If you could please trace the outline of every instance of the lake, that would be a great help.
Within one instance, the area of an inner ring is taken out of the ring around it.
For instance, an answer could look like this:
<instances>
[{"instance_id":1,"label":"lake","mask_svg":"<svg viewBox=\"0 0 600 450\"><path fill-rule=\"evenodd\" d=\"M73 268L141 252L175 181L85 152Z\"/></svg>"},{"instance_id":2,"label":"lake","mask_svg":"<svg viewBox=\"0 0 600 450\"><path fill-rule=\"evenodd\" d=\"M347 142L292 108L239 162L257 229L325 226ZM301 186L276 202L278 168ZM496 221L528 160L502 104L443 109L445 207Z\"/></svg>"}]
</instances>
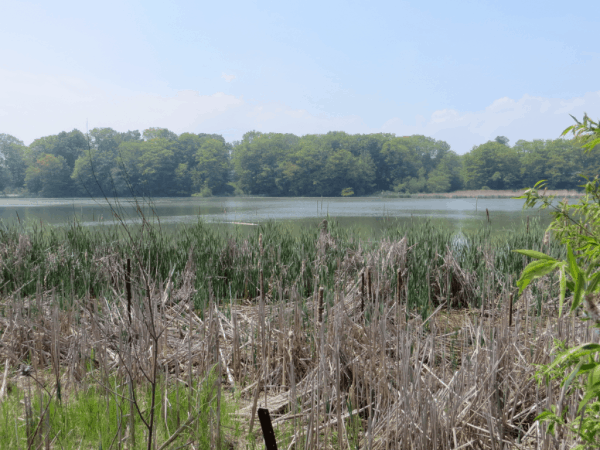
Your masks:
<instances>
[{"instance_id":1,"label":"lake","mask_svg":"<svg viewBox=\"0 0 600 450\"><path fill-rule=\"evenodd\" d=\"M547 212L535 210L522 210L523 200L502 198L496 199L457 198L451 199L417 198L394 199L369 197L355 198L272 198L260 197L204 198L159 198L140 203L140 209L147 218L159 219L162 226L169 228L182 224L193 224L200 218L221 228L252 227L264 221L284 222L295 228L315 225L328 216L344 226L352 226L369 233L376 232L392 220L407 221L417 221L427 218L458 230L468 231L487 225L487 208L492 228L497 233L509 232L520 226L527 216L539 218L545 225L550 220ZM36 223L59 225L64 225L76 218L84 226L105 226L114 224L113 213L105 200L75 198L65 199L15 198L2 198L0 202L0 219L5 223ZM113 207L127 223L139 223L135 200L126 198L110 200Z\"/></svg>"}]
</instances>

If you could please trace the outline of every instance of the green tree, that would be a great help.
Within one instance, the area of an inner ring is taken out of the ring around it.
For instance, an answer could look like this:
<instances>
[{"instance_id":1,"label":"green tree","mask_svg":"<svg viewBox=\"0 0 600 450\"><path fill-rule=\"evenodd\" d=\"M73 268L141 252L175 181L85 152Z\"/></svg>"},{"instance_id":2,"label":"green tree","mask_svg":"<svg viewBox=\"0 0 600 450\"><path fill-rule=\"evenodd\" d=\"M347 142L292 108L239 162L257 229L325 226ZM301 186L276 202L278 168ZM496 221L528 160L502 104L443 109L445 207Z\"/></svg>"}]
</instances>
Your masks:
<instances>
[{"instance_id":1,"label":"green tree","mask_svg":"<svg viewBox=\"0 0 600 450\"><path fill-rule=\"evenodd\" d=\"M172 183L175 173L175 168L174 153L171 147L171 142L163 138L156 138L149 141L138 144L140 149L136 163L137 174L139 174L138 182L138 186L145 195L154 196L167 196L176 194L176 188Z\"/></svg>"},{"instance_id":2,"label":"green tree","mask_svg":"<svg viewBox=\"0 0 600 450\"><path fill-rule=\"evenodd\" d=\"M450 151L444 155L442 159L437 165L429 174L427 179L426 188L428 192L448 192L457 190L461 188L461 179L460 175L461 167L461 160L454 152Z\"/></svg>"},{"instance_id":3,"label":"green tree","mask_svg":"<svg viewBox=\"0 0 600 450\"><path fill-rule=\"evenodd\" d=\"M319 143L319 137L316 135L307 135L302 137L289 153L286 159L278 164L278 168L280 175L278 182L278 186L283 195L306 196L319 196L326 195L325 166L328 155L328 150L322 147Z\"/></svg>"},{"instance_id":4,"label":"green tree","mask_svg":"<svg viewBox=\"0 0 600 450\"><path fill-rule=\"evenodd\" d=\"M379 133L378 134L358 135L353 135L353 144L351 150L356 157L368 153L374 165L375 171L375 175L372 189L368 192L390 190L390 184L386 178L387 172L387 166L382 151L384 144L396 138L393 134Z\"/></svg>"},{"instance_id":5,"label":"green tree","mask_svg":"<svg viewBox=\"0 0 600 450\"><path fill-rule=\"evenodd\" d=\"M228 149L224 142L213 138L205 139L195 156L197 165L192 174L194 189L198 192L204 191L207 195L227 193L228 187L230 168L229 154Z\"/></svg>"},{"instance_id":6,"label":"green tree","mask_svg":"<svg viewBox=\"0 0 600 450\"><path fill-rule=\"evenodd\" d=\"M496 140L494 141L503 145L508 146L510 141L509 140L507 137L503 136L498 136L493 140Z\"/></svg>"},{"instance_id":7,"label":"green tree","mask_svg":"<svg viewBox=\"0 0 600 450\"><path fill-rule=\"evenodd\" d=\"M375 168L369 154L365 154L360 157L355 157L348 149L339 148L330 154L325 165L324 175L325 187L323 194L329 196L340 196L346 188L350 188L359 195L363 194L368 191L372 187L375 174Z\"/></svg>"},{"instance_id":8,"label":"green tree","mask_svg":"<svg viewBox=\"0 0 600 450\"><path fill-rule=\"evenodd\" d=\"M284 177L283 171L285 167L283 163L292 152L293 147L298 143L298 137L291 134L263 133L253 131L245 134L240 144L234 147L232 159L236 177L237 188L244 192L253 195L259 194L274 196L286 195L281 188Z\"/></svg>"},{"instance_id":9,"label":"green tree","mask_svg":"<svg viewBox=\"0 0 600 450\"><path fill-rule=\"evenodd\" d=\"M7 187L8 177L7 172L4 166L0 165L0 192L4 192L5 188Z\"/></svg>"},{"instance_id":10,"label":"green tree","mask_svg":"<svg viewBox=\"0 0 600 450\"><path fill-rule=\"evenodd\" d=\"M0 166L3 170L4 187L23 188L25 181L25 174L26 168L25 155L27 147L23 145L23 142L12 136L7 134L0 134Z\"/></svg>"},{"instance_id":11,"label":"green tree","mask_svg":"<svg viewBox=\"0 0 600 450\"><path fill-rule=\"evenodd\" d=\"M196 163L196 155L205 140L196 134L190 133L184 133L179 136L176 144L173 148L177 162L177 164L185 164L191 169Z\"/></svg>"},{"instance_id":12,"label":"green tree","mask_svg":"<svg viewBox=\"0 0 600 450\"><path fill-rule=\"evenodd\" d=\"M486 186L492 189L519 189L522 185L520 173L520 161L518 153L515 149L494 141L490 141L486 143L475 147L463 157L463 176L465 188L476 190Z\"/></svg>"},{"instance_id":13,"label":"green tree","mask_svg":"<svg viewBox=\"0 0 600 450\"><path fill-rule=\"evenodd\" d=\"M423 168L422 160L415 147L409 145L408 138L396 138L385 143L382 148L382 155L387 169L380 174L386 181L386 189L393 189L400 192L411 192L411 189L419 189L413 181L412 188L408 186L410 182L415 177L418 179L419 170Z\"/></svg>"},{"instance_id":14,"label":"green tree","mask_svg":"<svg viewBox=\"0 0 600 450\"><path fill-rule=\"evenodd\" d=\"M79 157L76 162L71 177L75 183L77 190L80 195L89 195L94 197L109 196L107 197L125 195L129 194L128 187L121 170L118 165L118 159L116 155L110 152L105 152L93 149L87 153Z\"/></svg>"},{"instance_id":15,"label":"green tree","mask_svg":"<svg viewBox=\"0 0 600 450\"><path fill-rule=\"evenodd\" d=\"M178 165L174 155L175 143L164 138L155 138L148 141L129 141L123 142L119 145L116 165L118 172L112 175L119 178L132 194L136 195L159 196L169 196L178 195L178 184L174 182Z\"/></svg>"},{"instance_id":16,"label":"green tree","mask_svg":"<svg viewBox=\"0 0 600 450\"><path fill-rule=\"evenodd\" d=\"M29 146L31 158L31 162L37 160L41 154L50 154L63 157L69 169L73 169L76 160L88 147L88 141L85 135L76 129L68 133L63 131L57 135L48 136L36 140Z\"/></svg>"},{"instance_id":17,"label":"green tree","mask_svg":"<svg viewBox=\"0 0 600 450\"><path fill-rule=\"evenodd\" d=\"M402 138L396 138L384 144L382 148L381 154L385 164L385 169L380 175L385 182L385 186L384 190L390 190L400 183L412 173L418 169L419 164L411 158L410 151L406 145Z\"/></svg>"},{"instance_id":18,"label":"green tree","mask_svg":"<svg viewBox=\"0 0 600 450\"><path fill-rule=\"evenodd\" d=\"M29 169L35 168L36 165L44 155L52 155L63 160L67 169L56 172L56 176L62 176L63 178L54 180L43 178L44 182L52 182L61 188L45 187L37 190L33 193L52 192L63 192L59 195L76 195L76 190L71 175L78 157L82 155L89 147L89 142L85 135L76 129L70 132L62 132L56 135L48 136L35 140L28 148L25 153L24 158L29 174ZM45 158L44 161L50 161Z\"/></svg>"},{"instance_id":19,"label":"green tree","mask_svg":"<svg viewBox=\"0 0 600 450\"><path fill-rule=\"evenodd\" d=\"M415 135L405 138L403 138L407 146L420 158L422 167L425 168L425 176L427 176L430 172L436 168L450 150L450 145L444 141L435 140L435 139L421 135Z\"/></svg>"},{"instance_id":20,"label":"green tree","mask_svg":"<svg viewBox=\"0 0 600 450\"><path fill-rule=\"evenodd\" d=\"M71 185L69 181L70 171L64 157L47 154L42 154L33 165L29 166L26 171L25 182L27 188L31 193L39 195L43 197L62 197L72 195Z\"/></svg>"},{"instance_id":21,"label":"green tree","mask_svg":"<svg viewBox=\"0 0 600 450\"><path fill-rule=\"evenodd\" d=\"M579 144L571 140L557 139L551 140L518 141L515 145L515 150L518 152L521 164L521 174L524 186L532 186L538 181L543 179L547 181L548 189L576 189L581 182L581 173L585 168L585 164L591 164L591 155L585 155Z\"/></svg>"},{"instance_id":22,"label":"green tree","mask_svg":"<svg viewBox=\"0 0 600 450\"><path fill-rule=\"evenodd\" d=\"M428 192L437 193L449 192L451 187L451 178L450 174L445 171L443 167L440 167L435 169L430 173L426 183L426 187Z\"/></svg>"},{"instance_id":23,"label":"green tree","mask_svg":"<svg viewBox=\"0 0 600 450\"><path fill-rule=\"evenodd\" d=\"M71 176L80 195L103 196L116 196L128 194L127 185L121 174L121 170L118 165L119 145L123 142L133 139L134 141L139 139L139 131L137 137L130 132L120 133L110 128L95 128L89 132L88 149L82 152L76 161Z\"/></svg>"},{"instance_id":24,"label":"green tree","mask_svg":"<svg viewBox=\"0 0 600 450\"><path fill-rule=\"evenodd\" d=\"M143 140L147 141L155 139L164 139L168 141L177 141L178 137L177 134L165 128L160 128L152 127L144 130L143 135Z\"/></svg>"},{"instance_id":25,"label":"green tree","mask_svg":"<svg viewBox=\"0 0 600 450\"><path fill-rule=\"evenodd\" d=\"M131 195L141 195L143 192L140 185L141 177L139 161L143 152L145 142L141 141L127 141L121 143L118 148L118 153L116 161L116 166L121 170L124 181L131 191Z\"/></svg>"},{"instance_id":26,"label":"green tree","mask_svg":"<svg viewBox=\"0 0 600 450\"><path fill-rule=\"evenodd\" d=\"M359 195L366 195L372 193L376 183L376 167L369 152L365 152L354 159L354 166L351 173L349 174L350 186L353 192Z\"/></svg>"}]
</instances>

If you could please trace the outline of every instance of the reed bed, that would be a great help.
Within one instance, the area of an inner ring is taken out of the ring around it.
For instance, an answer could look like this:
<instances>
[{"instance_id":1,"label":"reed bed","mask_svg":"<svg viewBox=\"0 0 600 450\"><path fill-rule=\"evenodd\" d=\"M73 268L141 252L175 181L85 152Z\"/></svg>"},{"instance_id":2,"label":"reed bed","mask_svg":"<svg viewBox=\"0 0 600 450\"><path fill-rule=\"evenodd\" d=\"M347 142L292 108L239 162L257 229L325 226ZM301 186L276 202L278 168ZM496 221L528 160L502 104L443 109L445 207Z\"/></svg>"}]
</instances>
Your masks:
<instances>
[{"instance_id":1,"label":"reed bed","mask_svg":"<svg viewBox=\"0 0 600 450\"><path fill-rule=\"evenodd\" d=\"M62 228L33 224L29 227L0 225L0 292L23 296L35 295L38 283L45 292L54 288L68 297L82 297L91 292L99 294L110 292L115 283L116 267L123 267L127 259L135 259L136 270L148 273L154 280L165 280L171 276L173 283L181 283L190 254L197 273L194 298L195 308L205 310L211 293L217 298L255 299L259 294L259 264L263 270L269 297L295 286L303 298L311 295L317 285L331 291L336 287L338 263L350 275L357 276L359 270L371 264L375 271L385 271L389 289L395 288L396 278L393 266L368 260L380 244L397 242L406 237L408 246L412 249L407 255L407 280L409 309L415 308L425 316L432 306L431 291L431 278L436 278L447 254L473 279L473 284L480 287L489 284L495 289L512 282L524 267L524 258L511 251L517 248L541 249L559 258L563 249L551 240L544 240L544 231L537 220L528 221L519 229L494 238L488 225L473 233L458 234L424 219L403 224L387 218L380 236L364 236L351 229L338 226L335 221L324 221L321 227L307 228L296 234L281 223L268 222L250 230L240 227L229 233L224 233L216 227L200 222L193 226L181 227L172 232L165 232L158 226L145 226L128 229L126 234L118 225L99 229L84 227L77 222ZM479 288L471 306L479 307L485 291Z\"/></svg>"},{"instance_id":2,"label":"reed bed","mask_svg":"<svg viewBox=\"0 0 600 450\"><path fill-rule=\"evenodd\" d=\"M511 251L516 248L541 249L559 256L560 250L536 223L499 240L486 229L470 235L454 235L425 221L415 228L391 226L379 239L367 240L324 220L320 228L295 236L276 224L263 225L253 234L221 235L202 223L169 236L154 228L140 229L127 241L112 231L98 237L75 224L67 230L52 230L3 228L0 237L2 268L0 311L0 361L5 361L4 384L23 397L22 403L4 400L4 423L15 429L2 438L20 448L59 448L64 439L49 417L81 393L95 388L108 409L113 405L118 426L104 448L263 448L256 413L258 406L270 409L280 449L348 449L552 448L558 444L533 418L561 396L558 384L537 385L533 378L536 365L551 361L554 339L574 343L597 339L587 323L557 316L558 279L542 278L517 298L513 281L527 261ZM98 448L98 441L85 441L80 448ZM559 443L575 444L566 434Z\"/></svg>"}]
</instances>

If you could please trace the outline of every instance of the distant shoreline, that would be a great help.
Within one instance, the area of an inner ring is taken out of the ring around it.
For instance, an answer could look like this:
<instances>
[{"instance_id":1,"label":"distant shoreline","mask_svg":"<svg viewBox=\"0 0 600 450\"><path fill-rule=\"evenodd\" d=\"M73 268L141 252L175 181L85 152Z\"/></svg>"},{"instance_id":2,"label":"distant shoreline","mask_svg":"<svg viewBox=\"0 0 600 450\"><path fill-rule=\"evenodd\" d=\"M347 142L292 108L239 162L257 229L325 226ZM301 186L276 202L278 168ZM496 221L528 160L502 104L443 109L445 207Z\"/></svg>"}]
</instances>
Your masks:
<instances>
[{"instance_id":1,"label":"distant shoreline","mask_svg":"<svg viewBox=\"0 0 600 450\"><path fill-rule=\"evenodd\" d=\"M375 195L373 197L386 198L450 198L485 198L489 199L500 198L511 198L518 197L524 194L526 189L520 190L465 190L443 193L428 193L406 194L401 194L392 192ZM549 196L553 195L559 198L579 198L585 194L574 190L547 190L545 194Z\"/></svg>"},{"instance_id":2,"label":"distant shoreline","mask_svg":"<svg viewBox=\"0 0 600 450\"><path fill-rule=\"evenodd\" d=\"M328 198L374 198L397 199L425 198L440 199L479 198L485 199L508 198L518 197L524 194L526 188L521 190L464 190L442 193L420 193L412 194L387 191L365 196L327 197ZM585 194L574 190L546 190L546 195L553 195L559 198L579 198ZM286 197L274 197L263 195L254 195L222 196L217 195L209 197L195 197L200 199L219 198L288 198ZM8 194L6 195L0 195L0 198L28 198L45 199L43 197L28 195ZM87 199L91 197L58 197L61 198ZM325 198L323 197L288 197L291 198ZM188 196L179 198L193 198ZM159 199L163 197L154 197L155 199ZM172 197L164 197L164 198L174 198Z\"/></svg>"}]
</instances>

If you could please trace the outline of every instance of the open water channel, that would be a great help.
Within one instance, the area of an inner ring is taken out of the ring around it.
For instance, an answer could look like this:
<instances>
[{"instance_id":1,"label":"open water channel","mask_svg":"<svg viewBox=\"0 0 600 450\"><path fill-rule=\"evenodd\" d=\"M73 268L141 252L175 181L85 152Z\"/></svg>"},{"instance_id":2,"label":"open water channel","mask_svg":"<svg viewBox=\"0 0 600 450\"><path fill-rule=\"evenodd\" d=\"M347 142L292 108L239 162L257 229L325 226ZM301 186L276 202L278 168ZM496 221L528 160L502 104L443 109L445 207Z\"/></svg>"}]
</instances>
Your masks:
<instances>
[{"instance_id":1,"label":"open water channel","mask_svg":"<svg viewBox=\"0 0 600 450\"><path fill-rule=\"evenodd\" d=\"M110 200L110 205L103 199L81 199L0 198L0 220L7 223L66 225L76 219L84 226L109 226L115 224L114 211L128 224L140 223L140 210L148 221L159 222L163 227L170 228L182 224L194 224L200 219L222 229L252 227L266 221L285 222L294 228L315 225L326 217L337 220L343 226L351 226L368 233L376 232L394 220L418 222L426 218L457 230L467 231L490 225L495 233L511 232L521 226L527 217L539 217L543 224L550 221L547 211L523 210L523 200L509 199L488 199L462 198L450 199L418 198L396 199L371 197L355 198L286 198L236 197L232 198L159 198L147 201L124 198Z\"/></svg>"}]
</instances>

